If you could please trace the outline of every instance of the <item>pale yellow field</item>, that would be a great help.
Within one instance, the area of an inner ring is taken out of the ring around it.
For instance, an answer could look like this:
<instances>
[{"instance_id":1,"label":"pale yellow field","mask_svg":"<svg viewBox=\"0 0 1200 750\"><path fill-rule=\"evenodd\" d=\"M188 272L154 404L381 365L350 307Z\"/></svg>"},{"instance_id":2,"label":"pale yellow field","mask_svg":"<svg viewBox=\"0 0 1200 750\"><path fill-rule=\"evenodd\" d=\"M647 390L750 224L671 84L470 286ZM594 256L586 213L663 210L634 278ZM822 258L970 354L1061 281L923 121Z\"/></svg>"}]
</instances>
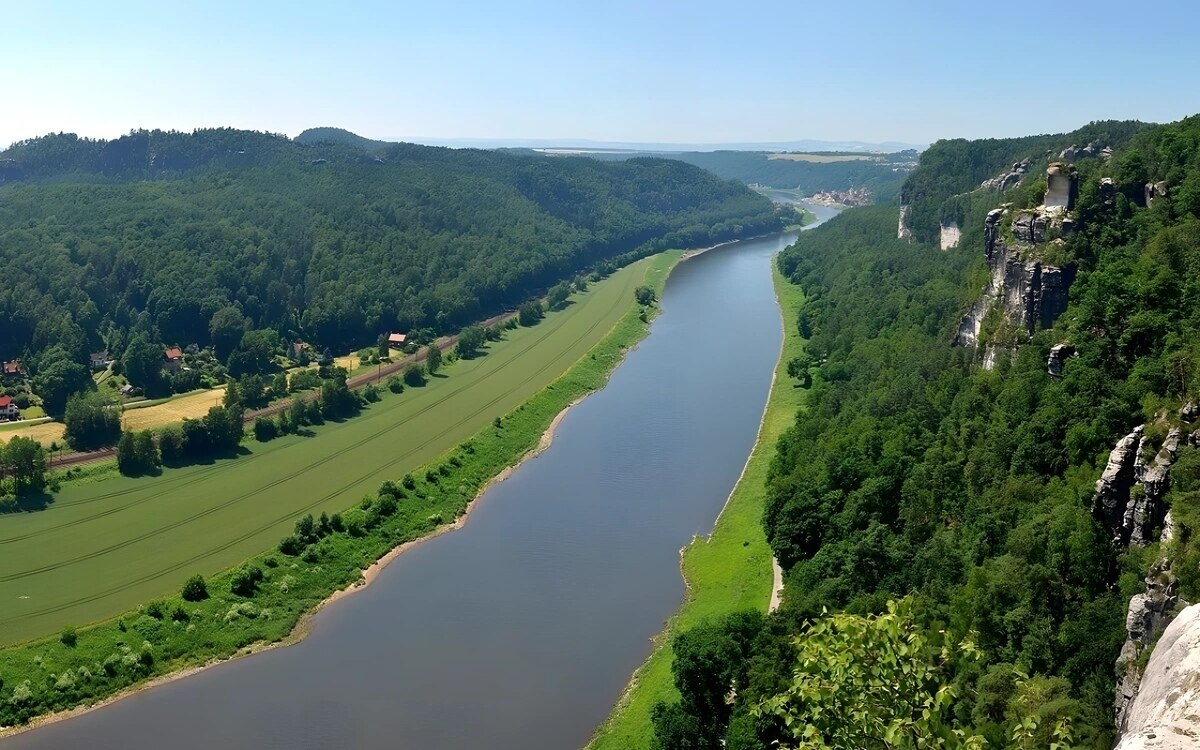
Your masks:
<instances>
[{"instance_id":1,"label":"pale yellow field","mask_svg":"<svg viewBox=\"0 0 1200 750\"><path fill-rule=\"evenodd\" d=\"M15 436L31 438L48 447L53 442L62 442L65 428L62 423L51 421L14 429L0 431L0 443L5 443Z\"/></svg>"},{"instance_id":2,"label":"pale yellow field","mask_svg":"<svg viewBox=\"0 0 1200 750\"><path fill-rule=\"evenodd\" d=\"M212 406L221 405L224 394L224 387L178 397L164 403L140 408L126 409L123 416L123 427L129 430L142 430L160 427L168 424L181 422L185 418L197 419L204 416Z\"/></svg>"},{"instance_id":3,"label":"pale yellow field","mask_svg":"<svg viewBox=\"0 0 1200 750\"><path fill-rule=\"evenodd\" d=\"M830 163L850 161L871 160L873 155L866 154L847 154L831 155L796 153L773 153L768 156L768 160L780 160L801 161L815 163Z\"/></svg>"}]
</instances>

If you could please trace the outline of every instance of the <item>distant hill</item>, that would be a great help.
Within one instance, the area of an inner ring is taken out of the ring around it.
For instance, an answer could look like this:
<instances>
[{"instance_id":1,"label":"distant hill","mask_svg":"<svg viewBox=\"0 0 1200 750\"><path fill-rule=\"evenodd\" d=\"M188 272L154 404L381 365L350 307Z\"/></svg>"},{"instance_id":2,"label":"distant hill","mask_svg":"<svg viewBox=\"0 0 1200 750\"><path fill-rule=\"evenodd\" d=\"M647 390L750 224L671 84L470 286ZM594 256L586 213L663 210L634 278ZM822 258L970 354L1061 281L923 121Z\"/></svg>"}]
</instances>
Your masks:
<instances>
[{"instance_id":1,"label":"distant hill","mask_svg":"<svg viewBox=\"0 0 1200 750\"><path fill-rule=\"evenodd\" d=\"M371 151L380 151L396 144L393 142L369 139L344 129L333 127L318 127L306 129L294 138L296 142L307 145L329 144L344 145Z\"/></svg>"},{"instance_id":2,"label":"distant hill","mask_svg":"<svg viewBox=\"0 0 1200 750\"><path fill-rule=\"evenodd\" d=\"M216 344L213 321L237 320L237 329L261 330L284 342L299 336L323 350L371 345L382 331L450 331L516 304L561 280L670 247L700 246L779 228L781 220L769 200L740 185L678 161L651 158L619 162L396 144L374 151L326 139L343 131L309 132L310 144L266 133L217 128L190 133L142 130L108 142L61 134L23 141L0 153L0 257L7 275L0 297L0 359L23 358L36 378L61 360L84 364L90 352L107 349L118 359L133 338L172 344Z\"/></svg>"}]
</instances>

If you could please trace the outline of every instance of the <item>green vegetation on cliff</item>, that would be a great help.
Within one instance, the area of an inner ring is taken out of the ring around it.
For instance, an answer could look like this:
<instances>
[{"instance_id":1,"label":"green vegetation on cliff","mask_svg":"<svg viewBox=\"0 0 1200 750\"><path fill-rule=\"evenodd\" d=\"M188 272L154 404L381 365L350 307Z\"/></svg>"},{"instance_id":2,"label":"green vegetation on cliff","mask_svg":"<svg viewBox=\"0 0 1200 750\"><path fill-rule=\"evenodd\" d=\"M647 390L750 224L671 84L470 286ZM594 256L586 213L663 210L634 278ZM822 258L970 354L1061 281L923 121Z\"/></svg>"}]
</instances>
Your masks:
<instances>
[{"instance_id":1,"label":"green vegetation on cliff","mask_svg":"<svg viewBox=\"0 0 1200 750\"><path fill-rule=\"evenodd\" d=\"M1063 249L1079 265L1070 305L1053 330L1037 332L1012 360L982 371L972 353L950 345L959 318L976 294L983 249L977 235L950 252L895 239L895 208L854 209L800 239L779 257L780 268L807 296L796 325L816 363L806 408L780 441L768 484L764 522L771 545L787 573L784 606L757 628L743 618L708 623L697 635L678 638L687 654L704 654L674 676L682 698L655 711L656 747L764 748L797 741L789 726L815 726L812 747L915 747L911 739L860 736L846 743L847 724L822 721L846 695L814 688L827 665L810 664L813 633L835 634L854 657L837 677L854 688L880 668L871 622L825 619L826 609L861 617L885 612L888 602L907 597L901 629L918 633L928 652L930 695L950 696L932 715L965 734L944 747L977 735L993 747L1046 747L1070 734L1072 747L1109 748L1113 730L1114 663L1125 637L1125 612L1158 545L1123 550L1093 510L1094 485L1116 440L1144 421L1154 451L1180 406L1200 391L1200 162L1200 118L1143 130L1116 147L1111 163L1098 158L1079 165L1078 230ZM1182 448L1176 489L1168 498L1178 519L1174 557L1197 560L1197 461ZM967 183L935 154L913 177L917 184ZM1075 347L1058 378L1047 373L1048 350L1064 340ZM1165 180L1167 194L1146 205L1144 185ZM1043 155L1047 145L1037 142L1032 153L1003 154L1005 160ZM924 709L918 700L900 708L918 719ZM864 721L885 707L864 701ZM1115 180L1116 191L1100 190L1102 176ZM721 709L731 686L737 689L733 706ZM959 657L938 649L965 646Z\"/></svg>"}]
</instances>

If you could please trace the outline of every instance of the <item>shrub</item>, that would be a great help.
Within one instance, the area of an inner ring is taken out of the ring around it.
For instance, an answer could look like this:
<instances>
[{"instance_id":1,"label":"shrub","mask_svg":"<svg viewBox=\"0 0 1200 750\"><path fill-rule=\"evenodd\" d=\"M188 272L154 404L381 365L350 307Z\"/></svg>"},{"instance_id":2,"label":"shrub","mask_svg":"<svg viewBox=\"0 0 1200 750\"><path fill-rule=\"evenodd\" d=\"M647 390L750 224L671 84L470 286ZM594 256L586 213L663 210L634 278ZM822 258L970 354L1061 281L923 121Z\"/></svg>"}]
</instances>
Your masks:
<instances>
[{"instance_id":1,"label":"shrub","mask_svg":"<svg viewBox=\"0 0 1200 750\"><path fill-rule=\"evenodd\" d=\"M162 620L164 612L162 603L158 601L151 601L145 608L145 614L156 619Z\"/></svg>"},{"instance_id":2,"label":"shrub","mask_svg":"<svg viewBox=\"0 0 1200 750\"><path fill-rule=\"evenodd\" d=\"M274 421L267 417L263 416L259 416L254 423L254 434L256 439L260 442L266 442L275 438L280 430Z\"/></svg>"},{"instance_id":3,"label":"shrub","mask_svg":"<svg viewBox=\"0 0 1200 750\"><path fill-rule=\"evenodd\" d=\"M337 532L345 530L342 514L335 512L330 518L330 525L333 530ZM267 561L270 562L272 558Z\"/></svg>"},{"instance_id":4,"label":"shrub","mask_svg":"<svg viewBox=\"0 0 1200 750\"><path fill-rule=\"evenodd\" d=\"M303 550L305 545L295 534L284 537L278 544L278 550L283 554L290 556L298 556Z\"/></svg>"},{"instance_id":5,"label":"shrub","mask_svg":"<svg viewBox=\"0 0 1200 750\"><path fill-rule=\"evenodd\" d=\"M379 492L380 496L387 495L397 499L400 495L401 489L391 480L386 480L380 485Z\"/></svg>"},{"instance_id":6,"label":"shrub","mask_svg":"<svg viewBox=\"0 0 1200 750\"><path fill-rule=\"evenodd\" d=\"M379 389L375 384L371 384L362 390L363 396L367 402L373 403L378 402L381 398Z\"/></svg>"},{"instance_id":7,"label":"shrub","mask_svg":"<svg viewBox=\"0 0 1200 750\"><path fill-rule=\"evenodd\" d=\"M173 621L182 622L189 620L190 616L186 610L181 606L177 605L173 611L171 617Z\"/></svg>"},{"instance_id":8,"label":"shrub","mask_svg":"<svg viewBox=\"0 0 1200 750\"><path fill-rule=\"evenodd\" d=\"M415 363L410 363L406 368L404 374L404 380L407 385L415 387L423 386L425 383L425 371L422 365Z\"/></svg>"},{"instance_id":9,"label":"shrub","mask_svg":"<svg viewBox=\"0 0 1200 750\"><path fill-rule=\"evenodd\" d=\"M381 495L379 501L378 510L378 514L383 517L390 516L395 513L398 507L398 502L395 496L389 495Z\"/></svg>"},{"instance_id":10,"label":"shrub","mask_svg":"<svg viewBox=\"0 0 1200 750\"><path fill-rule=\"evenodd\" d=\"M387 386L390 391L395 394L403 393L404 385L400 377L393 375L387 381Z\"/></svg>"},{"instance_id":11,"label":"shrub","mask_svg":"<svg viewBox=\"0 0 1200 750\"><path fill-rule=\"evenodd\" d=\"M416 481L411 473L406 473L402 480L402 484L407 490L412 490L416 488Z\"/></svg>"},{"instance_id":12,"label":"shrub","mask_svg":"<svg viewBox=\"0 0 1200 750\"><path fill-rule=\"evenodd\" d=\"M253 596L256 592L259 583L263 580L264 576L262 569L255 565L250 565L237 571L234 575L231 581L231 592L238 596L249 597Z\"/></svg>"},{"instance_id":13,"label":"shrub","mask_svg":"<svg viewBox=\"0 0 1200 750\"><path fill-rule=\"evenodd\" d=\"M77 642L77 633L75 627L68 625L62 631L60 635L60 642L66 646L72 648L76 646Z\"/></svg>"},{"instance_id":14,"label":"shrub","mask_svg":"<svg viewBox=\"0 0 1200 750\"><path fill-rule=\"evenodd\" d=\"M209 597L205 580L201 574L195 574L186 581L181 590L181 595L184 600L193 602L203 600Z\"/></svg>"}]
</instances>

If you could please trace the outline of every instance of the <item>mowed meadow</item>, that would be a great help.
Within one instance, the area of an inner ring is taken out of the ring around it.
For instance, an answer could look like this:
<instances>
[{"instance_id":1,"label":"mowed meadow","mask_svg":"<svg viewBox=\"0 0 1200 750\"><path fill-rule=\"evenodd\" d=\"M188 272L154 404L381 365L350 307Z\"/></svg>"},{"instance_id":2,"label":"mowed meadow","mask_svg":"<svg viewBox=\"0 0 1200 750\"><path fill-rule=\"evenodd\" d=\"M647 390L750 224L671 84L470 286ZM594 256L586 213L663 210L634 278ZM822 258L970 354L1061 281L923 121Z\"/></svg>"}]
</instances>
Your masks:
<instances>
[{"instance_id":1,"label":"mowed meadow","mask_svg":"<svg viewBox=\"0 0 1200 750\"><path fill-rule=\"evenodd\" d=\"M288 436L264 444L246 439L242 456L164 472L160 477L121 478L64 487L45 510L0 516L0 643L14 643L119 614L153 598L175 591L193 573L213 574L274 546L303 514L345 510L386 479L394 479L444 453L531 397L588 352L632 306L634 288L643 282L652 259L644 259L575 295L564 310L550 314L535 327L506 331L502 341L488 345L486 357L454 363L423 387L385 395L356 418L315 428L316 436Z\"/></svg>"}]
</instances>

